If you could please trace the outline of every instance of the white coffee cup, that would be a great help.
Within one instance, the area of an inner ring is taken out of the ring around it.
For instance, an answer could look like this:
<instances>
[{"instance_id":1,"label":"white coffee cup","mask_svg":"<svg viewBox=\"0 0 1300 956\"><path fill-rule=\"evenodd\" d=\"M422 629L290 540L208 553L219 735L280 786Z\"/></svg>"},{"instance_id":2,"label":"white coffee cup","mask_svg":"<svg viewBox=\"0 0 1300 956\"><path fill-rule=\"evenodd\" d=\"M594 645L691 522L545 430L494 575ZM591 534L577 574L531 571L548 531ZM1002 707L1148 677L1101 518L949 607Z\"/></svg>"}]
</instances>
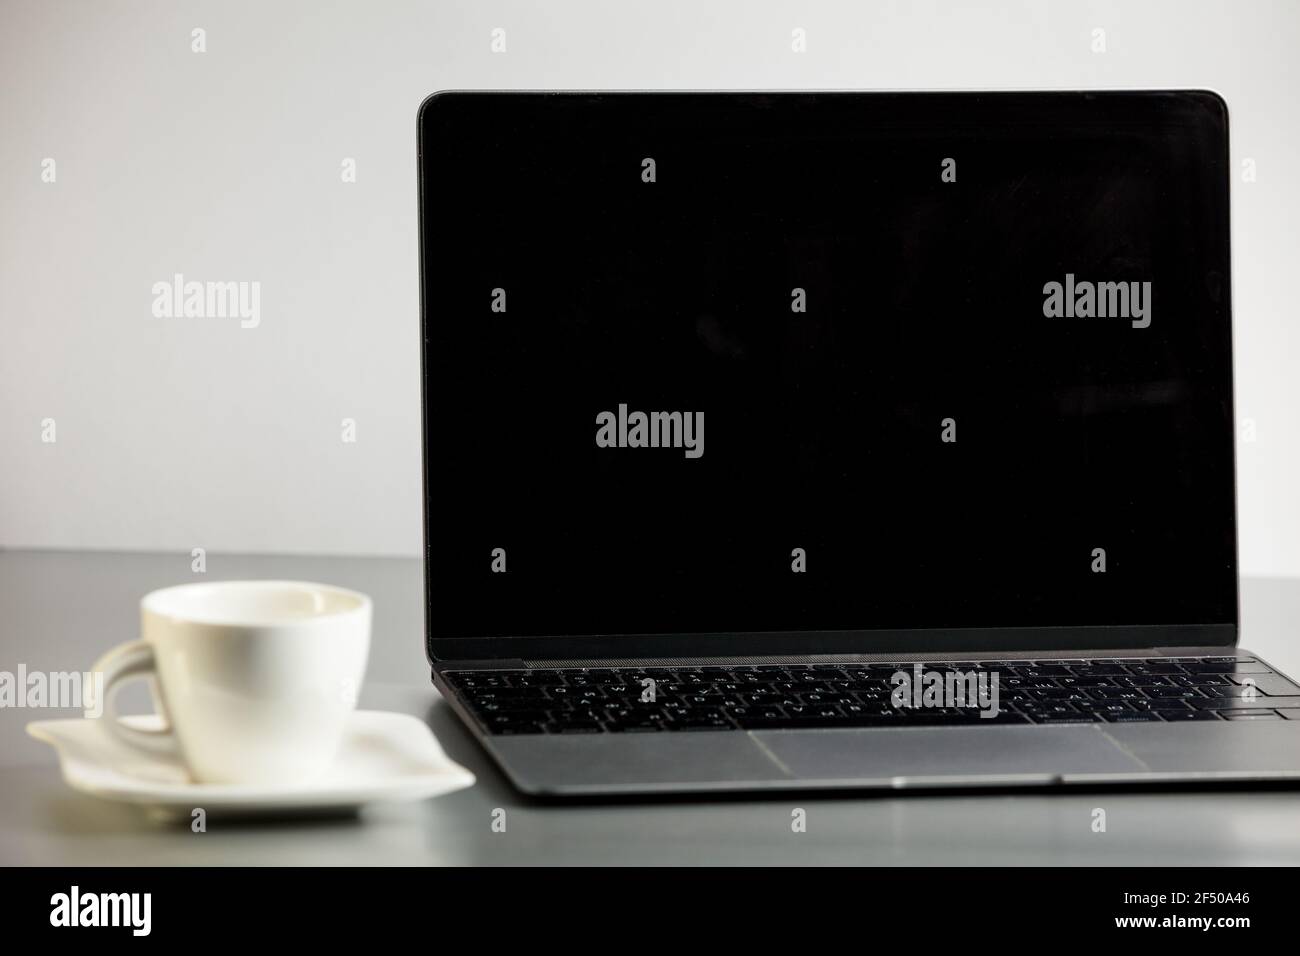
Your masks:
<instances>
[{"instance_id":1,"label":"white coffee cup","mask_svg":"<svg viewBox=\"0 0 1300 956\"><path fill-rule=\"evenodd\" d=\"M103 724L112 735L135 748L177 753L197 782L293 784L321 773L335 756L364 675L369 646L372 606L367 595L323 584L283 581L222 581L182 585L151 592L141 599L142 637L106 653L93 668L103 674ZM156 703L167 726L156 731L122 723L114 706L115 691L128 680L153 677Z\"/></svg>"}]
</instances>

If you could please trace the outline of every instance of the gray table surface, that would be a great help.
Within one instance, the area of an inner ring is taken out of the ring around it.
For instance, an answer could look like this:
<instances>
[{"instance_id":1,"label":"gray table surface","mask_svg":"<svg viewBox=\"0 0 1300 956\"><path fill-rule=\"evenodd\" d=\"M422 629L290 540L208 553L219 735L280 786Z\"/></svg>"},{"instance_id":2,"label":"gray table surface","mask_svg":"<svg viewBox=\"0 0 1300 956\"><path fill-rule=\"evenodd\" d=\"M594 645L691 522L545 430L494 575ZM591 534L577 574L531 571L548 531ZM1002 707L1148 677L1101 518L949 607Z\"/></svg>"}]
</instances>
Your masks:
<instances>
[{"instance_id":1,"label":"gray table surface","mask_svg":"<svg viewBox=\"0 0 1300 956\"><path fill-rule=\"evenodd\" d=\"M449 754L479 777L471 789L421 803L369 807L353 818L292 822L211 821L206 834L155 822L140 810L83 796L62 784L53 752L23 732L28 720L77 715L75 711L0 709L0 864L73 865L879 864L1020 864L1083 865L1300 864L1300 790L1119 792L877 796L784 795L775 797L567 805L538 804L514 792L430 686L423 648L420 562L400 559L240 556L209 555L206 578L277 577L324 581L366 591L375 599L373 651L359 706L425 717ZM131 554L0 551L0 670L86 670L102 650L137 636L139 596L154 588L195 580L188 554ZM1300 613L1300 581L1249 579L1243 582L1243 645L1294 675L1300 674L1300 643L1292 636ZM791 810L806 810L807 832L792 833ZM1106 810L1106 833L1092 832L1093 809ZM493 832L496 809L505 810L506 832Z\"/></svg>"}]
</instances>

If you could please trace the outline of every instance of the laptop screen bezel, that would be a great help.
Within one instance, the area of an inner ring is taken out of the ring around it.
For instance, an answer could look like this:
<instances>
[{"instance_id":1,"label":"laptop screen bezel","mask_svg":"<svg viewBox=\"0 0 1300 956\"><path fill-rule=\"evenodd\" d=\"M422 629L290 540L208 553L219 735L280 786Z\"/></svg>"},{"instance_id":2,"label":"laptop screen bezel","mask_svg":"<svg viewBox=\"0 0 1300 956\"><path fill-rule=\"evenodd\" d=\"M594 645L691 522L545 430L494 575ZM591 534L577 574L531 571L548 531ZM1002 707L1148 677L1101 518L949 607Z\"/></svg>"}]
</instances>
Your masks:
<instances>
[{"instance_id":1,"label":"laptop screen bezel","mask_svg":"<svg viewBox=\"0 0 1300 956\"><path fill-rule=\"evenodd\" d=\"M470 660L526 659L587 661L616 659L773 657L815 655L961 654L1039 651L1058 653L1074 650L1116 651L1164 648L1228 648L1238 644L1240 615L1239 577L1234 570L1233 621L1140 626L990 627L874 629L747 632L633 633L571 635L435 636L435 584L429 578L431 499L428 427L430 415L428 386L430 302L425 265L426 230L438 227L428 205L436 195L436 185L424 182L425 131L432 106L444 97L500 97L693 95L685 91L493 91L443 90L426 97L417 111L417 172L420 296L422 519L422 548L426 654L431 664ZM1228 109L1221 95L1207 90L1032 91L916 92L919 97L1153 97L1195 98L1218 113L1216 129L1222 132L1220 183L1227 212L1222 244L1231 264ZM878 93L849 91L736 91L707 91L737 96L874 96ZM1236 509L1236 441L1228 442L1233 502L1231 519L1235 569L1239 555ZM1234 371L1230 354L1228 366L1228 420L1235 421ZM1228 338L1231 343L1231 283L1228 279Z\"/></svg>"}]
</instances>

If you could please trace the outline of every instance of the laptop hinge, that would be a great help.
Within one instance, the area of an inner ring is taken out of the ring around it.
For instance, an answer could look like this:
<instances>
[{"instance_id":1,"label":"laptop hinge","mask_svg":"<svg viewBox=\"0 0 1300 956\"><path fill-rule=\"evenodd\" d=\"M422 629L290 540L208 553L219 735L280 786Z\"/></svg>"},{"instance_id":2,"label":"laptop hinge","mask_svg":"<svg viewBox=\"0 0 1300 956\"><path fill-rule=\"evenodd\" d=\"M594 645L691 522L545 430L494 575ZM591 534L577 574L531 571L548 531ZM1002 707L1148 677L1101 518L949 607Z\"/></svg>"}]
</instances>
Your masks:
<instances>
[{"instance_id":1,"label":"laptop hinge","mask_svg":"<svg viewBox=\"0 0 1300 956\"><path fill-rule=\"evenodd\" d=\"M689 666L840 663L857 663L1000 660L1057 660L1095 658L1117 659L1168 657L1248 656L1235 647L1180 647L1176 648L1117 648L1070 650L932 652L922 653L791 655L748 655L721 657L601 658L549 659L525 659L513 665L531 668L581 667L594 668L659 666Z\"/></svg>"}]
</instances>

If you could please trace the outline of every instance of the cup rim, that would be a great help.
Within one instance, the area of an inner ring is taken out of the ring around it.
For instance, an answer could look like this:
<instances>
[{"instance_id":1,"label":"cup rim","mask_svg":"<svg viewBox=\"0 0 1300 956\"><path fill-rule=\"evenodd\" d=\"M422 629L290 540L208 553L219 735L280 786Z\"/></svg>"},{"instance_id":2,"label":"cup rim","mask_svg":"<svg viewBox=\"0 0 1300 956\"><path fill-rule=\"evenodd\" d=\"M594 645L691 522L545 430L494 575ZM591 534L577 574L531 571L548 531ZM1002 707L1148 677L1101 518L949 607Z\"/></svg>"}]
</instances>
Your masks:
<instances>
[{"instance_id":1,"label":"cup rim","mask_svg":"<svg viewBox=\"0 0 1300 956\"><path fill-rule=\"evenodd\" d=\"M228 627L301 628L370 612L372 600L364 593L334 585L309 581L282 579L229 579L224 580L195 582L165 587L148 592L140 600L141 612L172 622ZM207 614L168 608L165 601L183 592L208 591L233 586L241 586L257 588L288 587L320 591L348 599L352 605L333 610L301 617L257 617L246 615Z\"/></svg>"}]
</instances>

